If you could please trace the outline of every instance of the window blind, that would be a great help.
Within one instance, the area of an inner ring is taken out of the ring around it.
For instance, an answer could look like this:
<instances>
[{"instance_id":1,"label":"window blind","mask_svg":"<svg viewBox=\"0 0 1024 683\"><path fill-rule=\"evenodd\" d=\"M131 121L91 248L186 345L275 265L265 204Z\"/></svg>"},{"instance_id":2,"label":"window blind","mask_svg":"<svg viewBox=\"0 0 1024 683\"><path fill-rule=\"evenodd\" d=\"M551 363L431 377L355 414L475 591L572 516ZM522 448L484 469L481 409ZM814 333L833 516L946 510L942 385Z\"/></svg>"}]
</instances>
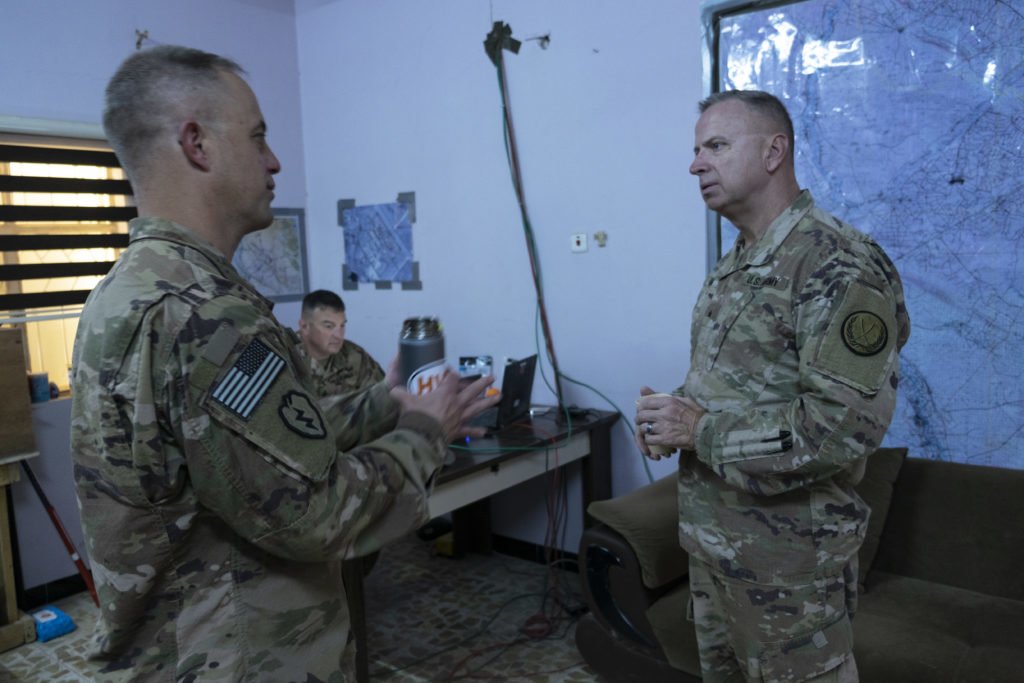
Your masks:
<instances>
[{"instance_id":1,"label":"window blind","mask_svg":"<svg viewBox=\"0 0 1024 683\"><path fill-rule=\"evenodd\" d=\"M28 321L35 313L81 305L99 278L110 270L120 252L128 243L127 222L138 214L131 202L132 191L113 152L50 145L12 144L0 141L0 313L0 318L19 313Z\"/></svg>"}]
</instances>

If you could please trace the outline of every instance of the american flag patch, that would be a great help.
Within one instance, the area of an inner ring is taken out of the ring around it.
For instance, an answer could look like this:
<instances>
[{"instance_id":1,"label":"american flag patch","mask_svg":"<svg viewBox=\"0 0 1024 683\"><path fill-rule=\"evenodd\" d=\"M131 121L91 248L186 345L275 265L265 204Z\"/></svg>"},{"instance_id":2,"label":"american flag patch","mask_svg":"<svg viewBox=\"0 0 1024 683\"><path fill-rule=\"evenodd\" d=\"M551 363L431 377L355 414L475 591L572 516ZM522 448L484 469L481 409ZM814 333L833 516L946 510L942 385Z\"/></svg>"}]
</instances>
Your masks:
<instances>
[{"instance_id":1,"label":"american flag patch","mask_svg":"<svg viewBox=\"0 0 1024 683\"><path fill-rule=\"evenodd\" d=\"M284 360L272 350L260 341L254 339L248 345L234 365L214 391L211 397L244 419L248 419L285 365Z\"/></svg>"}]
</instances>

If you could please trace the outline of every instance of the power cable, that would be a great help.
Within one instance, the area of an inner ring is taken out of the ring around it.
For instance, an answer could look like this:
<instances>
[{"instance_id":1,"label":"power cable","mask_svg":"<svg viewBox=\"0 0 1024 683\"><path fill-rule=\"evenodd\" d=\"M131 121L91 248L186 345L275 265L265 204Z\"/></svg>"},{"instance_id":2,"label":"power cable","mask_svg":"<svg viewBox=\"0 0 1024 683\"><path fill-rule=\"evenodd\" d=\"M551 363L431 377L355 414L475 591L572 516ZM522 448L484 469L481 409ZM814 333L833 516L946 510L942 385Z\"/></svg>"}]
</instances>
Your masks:
<instances>
[{"instance_id":1,"label":"power cable","mask_svg":"<svg viewBox=\"0 0 1024 683\"><path fill-rule=\"evenodd\" d=\"M565 404L562 380L566 379L572 383L592 390L608 402L623 419L632 436L636 436L634 430L622 411L609 399L595 388L571 378L561 372L558 363L547 314L537 249L532 226L527 208L522 175L512 119L510 97L508 89L504 58L505 50L517 55L522 43L512 37L511 27L501 21L495 21L484 42L485 51L496 68L502 102L502 112L505 148L514 189L519 206L537 300L537 316L544 338L548 359L553 372L554 387L551 386L542 364L540 368L541 376L546 386L556 394L559 408L564 414L570 426L568 438L572 436L569 406ZM648 480L653 482L654 478L646 458L640 454ZM539 352L540 339L537 343Z\"/></svg>"},{"instance_id":2,"label":"power cable","mask_svg":"<svg viewBox=\"0 0 1024 683\"><path fill-rule=\"evenodd\" d=\"M502 103L503 135L514 190L519 207L541 321L545 339L547 356L553 370L556 393L559 409L565 405L561 382L561 377L547 313L537 248L527 207L522 174L512 118L511 107L504 62L504 51L518 53L521 42L512 38L511 28L503 22L496 21L484 42L485 51L495 65L497 74Z\"/></svg>"}]
</instances>

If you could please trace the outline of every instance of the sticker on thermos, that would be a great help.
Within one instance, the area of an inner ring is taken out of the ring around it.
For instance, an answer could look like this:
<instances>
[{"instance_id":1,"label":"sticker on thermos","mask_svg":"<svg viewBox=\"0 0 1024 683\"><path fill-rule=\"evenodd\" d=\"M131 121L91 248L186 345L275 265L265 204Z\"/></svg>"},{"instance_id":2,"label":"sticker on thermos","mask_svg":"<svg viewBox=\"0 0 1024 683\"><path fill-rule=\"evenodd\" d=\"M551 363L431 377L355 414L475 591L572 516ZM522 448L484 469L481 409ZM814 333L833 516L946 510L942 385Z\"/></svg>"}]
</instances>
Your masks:
<instances>
[{"instance_id":1,"label":"sticker on thermos","mask_svg":"<svg viewBox=\"0 0 1024 683\"><path fill-rule=\"evenodd\" d=\"M429 317L407 318L403 324L400 336L399 353L400 374L409 392L416 395L426 394L435 389L447 370L445 359L444 339L438 319Z\"/></svg>"},{"instance_id":2,"label":"sticker on thermos","mask_svg":"<svg viewBox=\"0 0 1024 683\"><path fill-rule=\"evenodd\" d=\"M412 373L407 382L407 388L409 392L416 395L420 395L428 393L437 387L446 372L446 367L445 360L442 359L435 362L419 368Z\"/></svg>"}]
</instances>

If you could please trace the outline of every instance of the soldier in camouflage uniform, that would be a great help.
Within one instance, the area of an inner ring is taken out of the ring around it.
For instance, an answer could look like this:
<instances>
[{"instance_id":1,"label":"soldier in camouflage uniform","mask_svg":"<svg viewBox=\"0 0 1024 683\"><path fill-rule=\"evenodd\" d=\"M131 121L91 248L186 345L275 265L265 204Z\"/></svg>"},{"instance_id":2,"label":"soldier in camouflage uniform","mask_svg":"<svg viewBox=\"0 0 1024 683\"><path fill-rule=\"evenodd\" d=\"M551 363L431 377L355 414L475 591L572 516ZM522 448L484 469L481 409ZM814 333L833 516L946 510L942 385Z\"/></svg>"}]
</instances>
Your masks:
<instances>
[{"instance_id":1,"label":"soldier in camouflage uniform","mask_svg":"<svg viewBox=\"0 0 1024 683\"><path fill-rule=\"evenodd\" d=\"M346 681L354 679L348 613L340 571L341 559L369 552L427 521L427 497L449 441L486 403L477 399L487 382L459 391L456 372L432 394L417 398L382 381L363 392L317 402L309 376L294 349L294 333L277 324L269 304L230 264L242 235L270 224L273 177L281 168L265 139L266 128L257 101L233 61L195 50L164 45L129 56L109 83L103 125L133 184L140 216L130 224L130 244L116 265L91 294L82 315L75 347L72 437L77 491L90 560L102 604L93 656L104 662L100 681Z\"/></svg>"},{"instance_id":2,"label":"soldier in camouflage uniform","mask_svg":"<svg viewBox=\"0 0 1024 683\"><path fill-rule=\"evenodd\" d=\"M706 206L732 221L741 230L736 244L706 279L693 313L689 370L684 384L668 396L643 387L636 416L638 446L649 456L653 446L681 449L679 476L680 543L690 555L691 617L696 624L704 681L857 681L850 619L856 603L856 554L864 538L870 510L852 489L863 475L866 458L879 446L893 414L898 377L898 351L908 339L910 327L900 279L892 262L873 240L816 207L810 193L799 189L793 168L793 125L782 103L767 93L730 91L701 102L692 173L698 177Z\"/></svg>"},{"instance_id":3,"label":"soldier in camouflage uniform","mask_svg":"<svg viewBox=\"0 0 1024 683\"><path fill-rule=\"evenodd\" d=\"M298 353L306 359L319 395L326 396L356 391L383 379L385 374L380 365L359 345L345 338L347 320L344 301L336 294L327 290L316 290L304 296L299 324L300 344L296 346Z\"/></svg>"}]
</instances>

